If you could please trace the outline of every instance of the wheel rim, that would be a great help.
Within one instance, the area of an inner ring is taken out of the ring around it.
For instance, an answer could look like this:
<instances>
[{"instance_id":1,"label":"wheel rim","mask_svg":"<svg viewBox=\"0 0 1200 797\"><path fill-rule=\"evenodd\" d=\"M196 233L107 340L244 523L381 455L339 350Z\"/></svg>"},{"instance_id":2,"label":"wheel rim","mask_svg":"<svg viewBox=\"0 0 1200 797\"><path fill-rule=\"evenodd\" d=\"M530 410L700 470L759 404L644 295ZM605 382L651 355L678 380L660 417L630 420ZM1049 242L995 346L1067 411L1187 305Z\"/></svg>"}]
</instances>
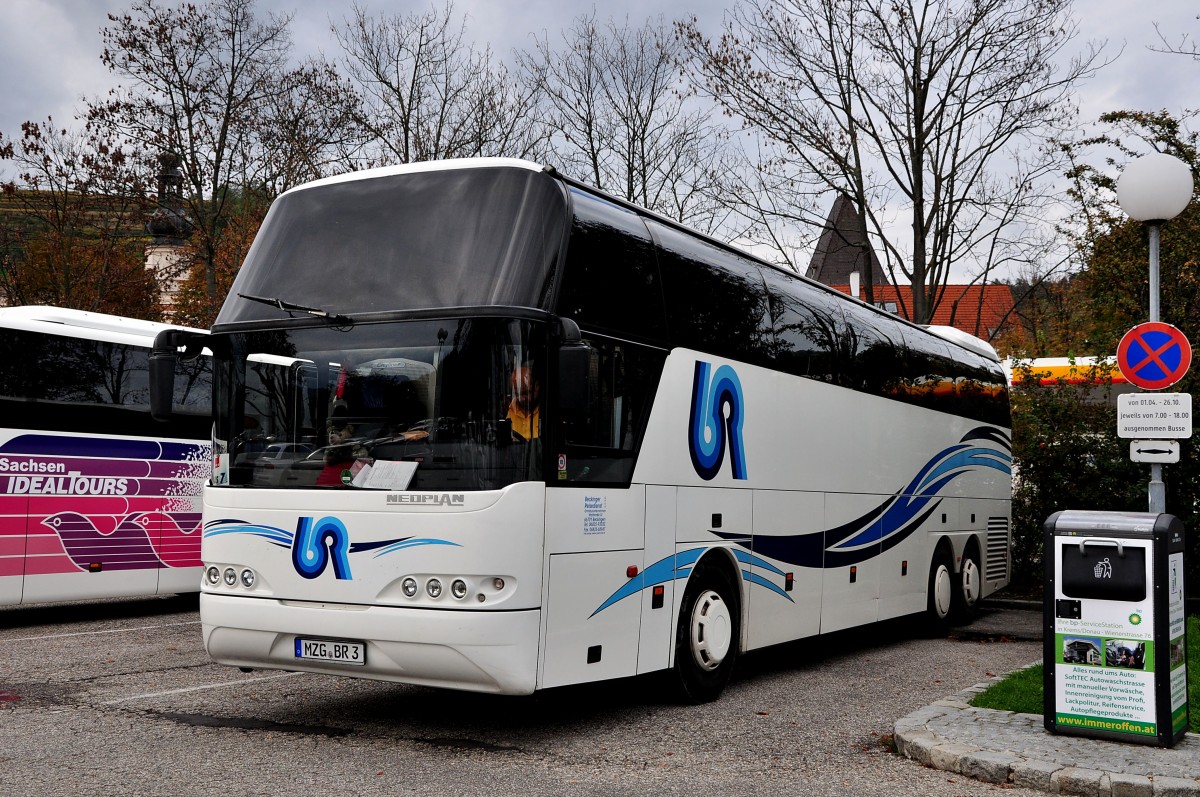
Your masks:
<instances>
[{"instance_id":1,"label":"wheel rim","mask_svg":"<svg viewBox=\"0 0 1200 797\"><path fill-rule=\"evenodd\" d=\"M953 594L953 580L949 568L943 563L939 563L936 567L933 586L934 607L938 617L943 618L948 616L951 609Z\"/></svg>"},{"instance_id":2,"label":"wheel rim","mask_svg":"<svg viewBox=\"0 0 1200 797\"><path fill-rule=\"evenodd\" d=\"M706 590L698 596L693 608L690 625L690 644L693 657L697 665L707 671L717 670L725 659L731 649L733 621L728 606L719 594L712 590Z\"/></svg>"},{"instance_id":3,"label":"wheel rim","mask_svg":"<svg viewBox=\"0 0 1200 797\"><path fill-rule=\"evenodd\" d=\"M979 565L973 557L965 557L962 564L961 587L963 601L966 606L973 607L979 599L981 587Z\"/></svg>"}]
</instances>

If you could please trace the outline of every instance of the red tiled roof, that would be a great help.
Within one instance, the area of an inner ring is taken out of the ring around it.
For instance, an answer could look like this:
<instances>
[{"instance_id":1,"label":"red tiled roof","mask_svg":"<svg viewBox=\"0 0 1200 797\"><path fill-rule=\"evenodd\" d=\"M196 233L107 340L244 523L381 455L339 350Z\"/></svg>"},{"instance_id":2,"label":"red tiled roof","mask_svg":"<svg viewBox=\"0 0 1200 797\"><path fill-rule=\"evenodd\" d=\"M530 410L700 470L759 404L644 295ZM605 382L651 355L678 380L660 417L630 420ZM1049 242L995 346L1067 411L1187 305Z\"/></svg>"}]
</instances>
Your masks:
<instances>
[{"instance_id":1,"label":"red tiled roof","mask_svg":"<svg viewBox=\"0 0 1200 797\"><path fill-rule=\"evenodd\" d=\"M1009 314L1014 305L1011 289L1008 285L991 284L987 285L945 285L931 323L935 325L951 326L986 340L994 338L1002 326L1011 323L1013 319ZM890 302L896 304L896 313L904 317L911 313L912 303L912 286L900 286L898 295L896 285L875 285L874 290L874 304L882 306ZM832 285L834 289L849 295L850 285ZM863 298L861 287L859 298Z\"/></svg>"}]
</instances>

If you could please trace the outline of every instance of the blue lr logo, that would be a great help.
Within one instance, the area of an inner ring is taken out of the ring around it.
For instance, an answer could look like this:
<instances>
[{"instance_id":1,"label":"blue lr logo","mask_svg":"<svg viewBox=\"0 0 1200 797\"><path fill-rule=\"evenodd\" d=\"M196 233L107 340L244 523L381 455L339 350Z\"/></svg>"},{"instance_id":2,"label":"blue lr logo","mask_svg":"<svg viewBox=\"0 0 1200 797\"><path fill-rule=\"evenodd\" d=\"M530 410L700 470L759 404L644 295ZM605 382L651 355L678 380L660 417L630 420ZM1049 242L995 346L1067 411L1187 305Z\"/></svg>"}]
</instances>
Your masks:
<instances>
[{"instance_id":1,"label":"blue lr logo","mask_svg":"<svg viewBox=\"0 0 1200 797\"><path fill-rule=\"evenodd\" d=\"M311 517L300 517L292 546L292 561L297 572L305 578L314 579L323 573L327 565L332 562L336 579L348 580L352 578L348 558L350 544L348 532L341 521L333 517L325 517L314 523Z\"/></svg>"},{"instance_id":2,"label":"blue lr logo","mask_svg":"<svg viewBox=\"0 0 1200 797\"><path fill-rule=\"evenodd\" d=\"M711 480L716 476L722 463L728 442L733 479L748 479L743 441L744 397L739 378L733 368L726 364L713 371L711 363L696 361L689 424L689 448L694 469L704 480Z\"/></svg>"}]
</instances>

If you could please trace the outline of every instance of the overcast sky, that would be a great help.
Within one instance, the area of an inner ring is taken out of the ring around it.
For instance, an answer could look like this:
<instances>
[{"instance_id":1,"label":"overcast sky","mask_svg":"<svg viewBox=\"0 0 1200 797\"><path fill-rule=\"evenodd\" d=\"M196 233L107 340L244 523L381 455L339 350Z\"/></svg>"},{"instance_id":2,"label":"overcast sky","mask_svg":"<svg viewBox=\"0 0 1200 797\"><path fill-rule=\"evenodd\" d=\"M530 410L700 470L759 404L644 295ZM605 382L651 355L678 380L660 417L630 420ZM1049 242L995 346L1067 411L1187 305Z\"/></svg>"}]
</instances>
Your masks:
<instances>
[{"instance_id":1,"label":"overcast sky","mask_svg":"<svg viewBox=\"0 0 1200 797\"><path fill-rule=\"evenodd\" d=\"M107 24L106 13L127 10L129 0L0 0L0 130L7 136L18 136L21 122L53 116L57 122L70 122L82 96L96 97L115 85L113 78L100 63L100 29ZM1077 0L1082 33L1078 41L1107 39L1114 54L1123 47L1121 56L1085 87L1081 100L1085 121L1114 109L1168 110L1178 114L1182 109L1200 107L1200 64L1185 58L1149 52L1146 46L1160 44L1154 23L1175 42L1184 33L1200 38L1199 8L1195 0ZM528 48L533 32L549 31L552 37L594 5L580 0L456 0L456 10L469 16L469 33L479 44L490 44L497 54L506 55L514 48ZM297 53L322 51L332 57L338 50L329 33L329 17L344 17L351 4L337 0L258 0L259 11L295 11L292 30ZM636 25L650 15L662 15L672 19L695 14L704 32L715 33L733 0L607 0L599 5L602 16L628 17ZM404 13L428 8L427 0L361 0L372 12Z\"/></svg>"}]
</instances>

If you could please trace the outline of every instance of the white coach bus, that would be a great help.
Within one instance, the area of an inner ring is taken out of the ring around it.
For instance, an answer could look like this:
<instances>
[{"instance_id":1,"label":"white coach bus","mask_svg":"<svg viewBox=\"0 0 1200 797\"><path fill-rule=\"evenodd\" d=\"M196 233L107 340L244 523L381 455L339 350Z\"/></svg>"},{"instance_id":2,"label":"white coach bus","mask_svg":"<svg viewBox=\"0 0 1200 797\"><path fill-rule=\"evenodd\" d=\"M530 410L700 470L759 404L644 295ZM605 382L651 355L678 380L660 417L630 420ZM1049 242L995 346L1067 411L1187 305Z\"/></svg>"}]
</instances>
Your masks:
<instances>
[{"instance_id":1,"label":"white coach bus","mask_svg":"<svg viewBox=\"0 0 1200 797\"><path fill-rule=\"evenodd\" d=\"M507 694L672 669L690 700L718 696L740 652L908 614L943 622L1009 581L1010 425L1005 376L990 346L938 336L529 162L487 159L409 165L344 175L295 188L276 200L205 343L214 351L214 475L205 493L201 614L206 650L219 662L246 668L282 668ZM294 452L273 462L244 455L244 444L264 437ZM165 375L187 335L162 336L155 352Z\"/></svg>"}]
</instances>

